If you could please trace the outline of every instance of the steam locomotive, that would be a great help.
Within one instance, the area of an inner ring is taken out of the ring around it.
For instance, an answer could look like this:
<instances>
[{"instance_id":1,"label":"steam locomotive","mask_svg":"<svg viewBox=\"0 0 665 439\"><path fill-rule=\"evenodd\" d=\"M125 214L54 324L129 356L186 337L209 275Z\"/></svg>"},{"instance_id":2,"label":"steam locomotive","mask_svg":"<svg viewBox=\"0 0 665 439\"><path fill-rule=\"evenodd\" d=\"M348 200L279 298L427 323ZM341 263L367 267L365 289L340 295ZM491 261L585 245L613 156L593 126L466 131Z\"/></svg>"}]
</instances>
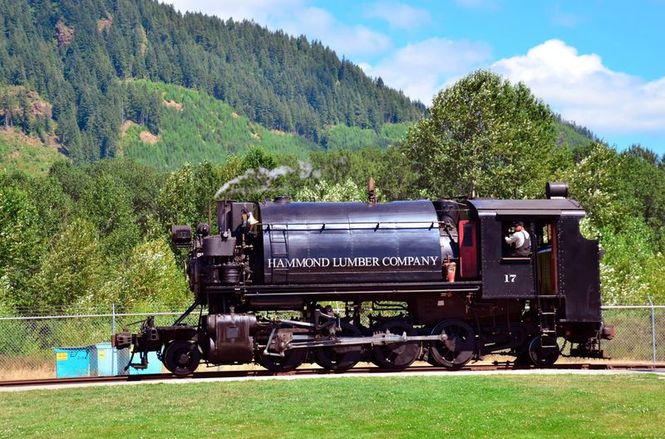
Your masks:
<instances>
[{"instance_id":1,"label":"steam locomotive","mask_svg":"<svg viewBox=\"0 0 665 439\"><path fill-rule=\"evenodd\" d=\"M257 363L272 371L290 371L305 362L315 362L328 370L343 371L364 360L386 369L403 369L419 359L450 369L459 369L471 360L492 353L513 354L516 362L543 367L553 365L568 344L570 356L603 357L600 341L614 337L613 328L602 323L600 305L599 250L597 241L586 239L580 232L580 221L586 214L578 202L568 198L568 186L562 183L547 183L546 199L526 200L473 199L401 201L378 203L370 186L368 202L293 202L284 197L261 203L225 201L217 202L217 231L213 234L209 224L171 227L174 247L190 249L186 271L195 301L172 326L156 326L152 317L144 321L138 333L122 332L112 337L116 349L130 348L140 359L133 367L146 367L148 353L155 351L168 370L177 375L190 375L202 361L210 365ZM506 239L519 221L528 235L528 250L516 254ZM182 323L197 308L200 314L197 326Z\"/></svg>"}]
</instances>

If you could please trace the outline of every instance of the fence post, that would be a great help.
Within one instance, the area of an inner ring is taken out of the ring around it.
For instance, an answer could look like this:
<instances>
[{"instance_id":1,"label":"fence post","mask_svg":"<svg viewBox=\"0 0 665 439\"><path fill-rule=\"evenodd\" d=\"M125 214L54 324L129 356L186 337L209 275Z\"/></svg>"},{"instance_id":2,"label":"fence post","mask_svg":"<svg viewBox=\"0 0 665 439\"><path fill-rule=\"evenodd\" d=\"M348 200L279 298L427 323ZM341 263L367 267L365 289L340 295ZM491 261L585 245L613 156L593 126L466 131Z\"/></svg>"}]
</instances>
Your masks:
<instances>
[{"instance_id":1,"label":"fence post","mask_svg":"<svg viewBox=\"0 0 665 439\"><path fill-rule=\"evenodd\" d=\"M651 296L648 296L648 299L651 310L651 319L652 341L652 360L655 365L657 359L656 340L656 336L655 313L655 307L653 302Z\"/></svg>"},{"instance_id":2,"label":"fence post","mask_svg":"<svg viewBox=\"0 0 665 439\"><path fill-rule=\"evenodd\" d=\"M116 375L115 367L116 367L116 351L114 347L112 345L111 350L111 354L112 362L111 369L112 375ZM111 337L113 337L116 331L116 324L115 307L115 303L112 303L112 321L111 330L112 332Z\"/></svg>"}]
</instances>

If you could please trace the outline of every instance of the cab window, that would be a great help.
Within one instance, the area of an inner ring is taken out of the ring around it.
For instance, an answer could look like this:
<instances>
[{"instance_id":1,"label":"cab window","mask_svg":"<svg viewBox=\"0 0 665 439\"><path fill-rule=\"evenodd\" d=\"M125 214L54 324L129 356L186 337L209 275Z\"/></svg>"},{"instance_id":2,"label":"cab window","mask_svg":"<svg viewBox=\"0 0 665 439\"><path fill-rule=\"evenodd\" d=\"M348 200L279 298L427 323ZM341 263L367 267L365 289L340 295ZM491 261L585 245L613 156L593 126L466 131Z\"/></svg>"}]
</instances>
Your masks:
<instances>
[{"instance_id":1,"label":"cab window","mask_svg":"<svg viewBox=\"0 0 665 439\"><path fill-rule=\"evenodd\" d=\"M531 236L530 230L531 228L529 223L523 220L516 219L502 222L502 256L505 258L529 258L531 254L533 236Z\"/></svg>"}]
</instances>

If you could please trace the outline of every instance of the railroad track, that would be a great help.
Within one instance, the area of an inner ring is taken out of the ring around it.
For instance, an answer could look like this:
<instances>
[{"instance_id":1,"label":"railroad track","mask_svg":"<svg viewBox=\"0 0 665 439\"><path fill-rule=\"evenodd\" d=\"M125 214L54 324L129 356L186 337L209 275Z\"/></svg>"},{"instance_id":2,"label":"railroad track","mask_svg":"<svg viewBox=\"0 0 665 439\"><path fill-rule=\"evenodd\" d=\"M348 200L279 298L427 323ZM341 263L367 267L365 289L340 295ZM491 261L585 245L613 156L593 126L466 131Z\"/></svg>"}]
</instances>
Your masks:
<instances>
[{"instance_id":1,"label":"railroad track","mask_svg":"<svg viewBox=\"0 0 665 439\"><path fill-rule=\"evenodd\" d=\"M448 372L452 374L458 372L435 366L413 366L402 370L391 370L374 367L357 367L345 372L336 372L318 368L304 368L284 373L277 373L265 370L244 370L197 372L190 376L183 378L168 374L123 375L119 376L59 378L0 381L0 388L10 388L42 386L104 383L123 382L145 382L174 379L187 380L202 380L214 378L264 377L279 376L343 375L350 373L359 374L387 373L398 374L404 374L428 372ZM501 362L493 364L484 364L468 365L459 371L487 371L530 370L633 370L638 371L665 370L665 363L568 363L556 364L548 368L515 367L511 362Z\"/></svg>"}]
</instances>

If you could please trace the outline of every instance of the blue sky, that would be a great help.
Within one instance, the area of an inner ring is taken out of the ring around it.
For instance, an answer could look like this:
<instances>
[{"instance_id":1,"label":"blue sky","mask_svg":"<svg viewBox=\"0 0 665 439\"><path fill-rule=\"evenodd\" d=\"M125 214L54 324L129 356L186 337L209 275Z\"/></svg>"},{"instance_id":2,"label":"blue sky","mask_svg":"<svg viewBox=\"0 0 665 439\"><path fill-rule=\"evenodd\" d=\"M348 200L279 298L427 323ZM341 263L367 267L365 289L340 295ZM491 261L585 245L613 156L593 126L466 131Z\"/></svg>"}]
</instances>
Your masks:
<instances>
[{"instance_id":1,"label":"blue sky","mask_svg":"<svg viewBox=\"0 0 665 439\"><path fill-rule=\"evenodd\" d=\"M513 81L523 81L542 99L565 118L589 127L600 137L621 149L637 142L665 155L665 0L619 1L587 0L583 1L431 0L406 1L236 0L166 0L182 11L200 11L223 18L250 19L271 29L282 29L293 35L304 35L321 41L345 57L360 65L370 76L381 76L387 84L428 105L435 94L469 72L479 68L490 69Z\"/></svg>"}]
</instances>

